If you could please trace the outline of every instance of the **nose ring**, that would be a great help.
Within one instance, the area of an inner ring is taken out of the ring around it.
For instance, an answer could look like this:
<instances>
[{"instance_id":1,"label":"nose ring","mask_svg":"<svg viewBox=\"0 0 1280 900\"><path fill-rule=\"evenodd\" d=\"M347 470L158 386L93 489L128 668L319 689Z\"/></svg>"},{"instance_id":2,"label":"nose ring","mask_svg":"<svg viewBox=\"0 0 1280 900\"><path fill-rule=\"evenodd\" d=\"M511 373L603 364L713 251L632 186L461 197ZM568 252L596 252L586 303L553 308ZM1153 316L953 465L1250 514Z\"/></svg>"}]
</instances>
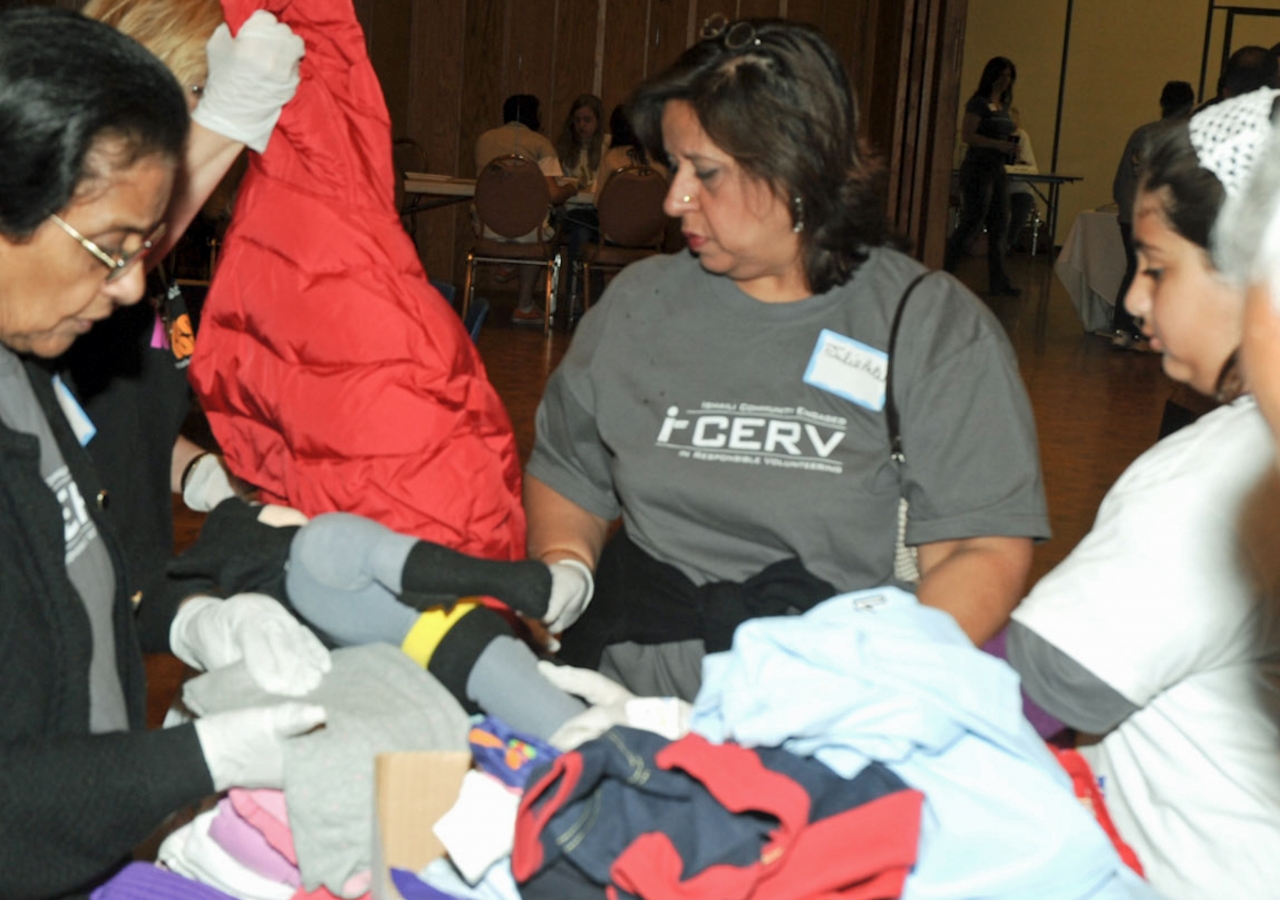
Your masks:
<instances>
[{"instance_id":1,"label":"nose ring","mask_svg":"<svg viewBox=\"0 0 1280 900\"><path fill-rule=\"evenodd\" d=\"M682 203L686 204L690 203L691 199L691 195L684 195L681 199Z\"/></svg>"}]
</instances>

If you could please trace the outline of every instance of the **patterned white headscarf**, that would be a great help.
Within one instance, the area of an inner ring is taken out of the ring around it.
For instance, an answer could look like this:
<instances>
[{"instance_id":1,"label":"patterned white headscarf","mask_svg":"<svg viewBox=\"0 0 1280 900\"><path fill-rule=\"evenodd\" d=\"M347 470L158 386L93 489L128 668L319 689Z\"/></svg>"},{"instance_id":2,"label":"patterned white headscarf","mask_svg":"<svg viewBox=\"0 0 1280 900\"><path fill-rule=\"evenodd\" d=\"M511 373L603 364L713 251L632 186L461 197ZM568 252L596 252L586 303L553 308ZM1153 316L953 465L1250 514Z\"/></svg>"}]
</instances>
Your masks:
<instances>
[{"instance_id":1,"label":"patterned white headscarf","mask_svg":"<svg viewBox=\"0 0 1280 900\"><path fill-rule=\"evenodd\" d=\"M1280 90L1262 89L1256 91L1219 102L1196 114L1190 121L1190 138L1200 165L1214 174L1223 185L1228 198L1240 196L1252 173L1255 162L1272 132L1272 111Z\"/></svg>"},{"instance_id":2,"label":"patterned white headscarf","mask_svg":"<svg viewBox=\"0 0 1280 900\"><path fill-rule=\"evenodd\" d=\"M1197 138L1196 122L1218 107L1211 107L1192 119L1192 142L1201 165L1213 172L1226 187L1227 198L1215 224L1211 243L1215 267L1241 288L1253 283L1270 285L1272 301L1280 308L1280 130L1272 127L1271 115L1280 91L1264 89L1216 105L1232 107L1210 121L1203 122Z\"/></svg>"}]
</instances>

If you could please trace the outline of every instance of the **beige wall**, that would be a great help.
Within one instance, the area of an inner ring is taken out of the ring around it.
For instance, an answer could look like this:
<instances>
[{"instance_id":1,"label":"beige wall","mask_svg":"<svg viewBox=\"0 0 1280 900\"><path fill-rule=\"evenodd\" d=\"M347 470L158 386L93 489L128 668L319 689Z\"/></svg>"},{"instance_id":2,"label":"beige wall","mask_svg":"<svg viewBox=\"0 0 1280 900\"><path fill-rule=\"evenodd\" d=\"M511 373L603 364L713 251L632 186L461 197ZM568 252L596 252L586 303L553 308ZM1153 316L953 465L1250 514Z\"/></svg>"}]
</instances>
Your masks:
<instances>
[{"instance_id":1,"label":"beige wall","mask_svg":"<svg viewBox=\"0 0 1280 900\"><path fill-rule=\"evenodd\" d=\"M1127 137L1134 128L1159 116L1158 96L1166 80L1186 80L1199 89L1208 3L1203 0L1075 0L1067 63L1057 172L1083 176L1084 181L1062 188L1058 241L1065 237L1077 212L1111 203L1111 182ZM969 0L961 104L972 94L986 60L995 55L1009 56L1019 68L1015 97L1042 171L1050 171L1066 18L1066 0ZM1267 46L1280 41L1280 18L1236 16L1231 49L1254 42ZM1226 12L1214 12L1206 95L1214 92L1225 30ZM1248 0L1251 7L1280 9L1280 0Z\"/></svg>"}]
</instances>

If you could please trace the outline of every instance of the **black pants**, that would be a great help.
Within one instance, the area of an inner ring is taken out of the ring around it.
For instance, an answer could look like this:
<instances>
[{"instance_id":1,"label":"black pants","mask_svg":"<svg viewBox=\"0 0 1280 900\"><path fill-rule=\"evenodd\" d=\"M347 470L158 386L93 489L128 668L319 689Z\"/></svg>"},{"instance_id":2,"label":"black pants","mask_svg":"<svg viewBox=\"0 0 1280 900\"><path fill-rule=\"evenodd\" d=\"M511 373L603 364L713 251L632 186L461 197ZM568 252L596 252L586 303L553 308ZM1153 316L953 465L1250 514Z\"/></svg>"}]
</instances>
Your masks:
<instances>
[{"instance_id":1,"label":"black pants","mask_svg":"<svg viewBox=\"0 0 1280 900\"><path fill-rule=\"evenodd\" d=\"M971 153L965 158L960 171L962 198L961 218L947 245L945 263L946 271L954 271L967 248L977 236L985 223L987 229L989 290L995 291L1008 287L1010 283L1003 264L1009 215L1008 210L1007 181L1002 157L996 154L977 156Z\"/></svg>"},{"instance_id":2,"label":"black pants","mask_svg":"<svg viewBox=\"0 0 1280 900\"><path fill-rule=\"evenodd\" d=\"M1136 275L1137 264L1136 251L1132 234L1132 227L1130 223L1120 222L1119 227L1126 256L1126 270L1115 300L1112 325L1114 331L1136 335L1140 333L1134 317L1129 314L1123 303Z\"/></svg>"}]
</instances>

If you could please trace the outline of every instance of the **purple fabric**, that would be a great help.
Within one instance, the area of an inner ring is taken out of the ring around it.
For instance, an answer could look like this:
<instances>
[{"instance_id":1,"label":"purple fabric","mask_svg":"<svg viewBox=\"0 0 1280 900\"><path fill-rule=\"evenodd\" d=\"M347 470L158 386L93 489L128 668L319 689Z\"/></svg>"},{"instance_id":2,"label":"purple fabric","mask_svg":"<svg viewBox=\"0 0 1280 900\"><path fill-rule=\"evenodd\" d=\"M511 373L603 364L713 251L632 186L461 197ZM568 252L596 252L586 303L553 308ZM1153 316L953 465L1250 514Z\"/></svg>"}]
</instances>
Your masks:
<instances>
[{"instance_id":1,"label":"purple fabric","mask_svg":"<svg viewBox=\"0 0 1280 900\"><path fill-rule=\"evenodd\" d=\"M424 882L413 873L407 870L393 867L389 870L392 881L404 900L457 900L456 896L444 892Z\"/></svg>"},{"instance_id":2,"label":"purple fabric","mask_svg":"<svg viewBox=\"0 0 1280 900\"><path fill-rule=\"evenodd\" d=\"M126 866L109 881L97 888L91 895L91 900L234 900L226 894L208 886L147 863L135 862Z\"/></svg>"},{"instance_id":3,"label":"purple fabric","mask_svg":"<svg viewBox=\"0 0 1280 900\"><path fill-rule=\"evenodd\" d=\"M237 812L230 799L225 797L218 803L218 811L210 826L209 835L218 845L237 861L253 872L264 877L296 888L302 886L298 868L268 842L264 834Z\"/></svg>"},{"instance_id":4,"label":"purple fabric","mask_svg":"<svg viewBox=\"0 0 1280 900\"><path fill-rule=\"evenodd\" d=\"M1023 709L1025 717L1029 720L1041 738L1060 747L1069 748L1074 745L1073 735L1065 725L1047 712L1022 691ZM982 646L982 650L1000 659L1007 661L1007 627Z\"/></svg>"}]
</instances>

